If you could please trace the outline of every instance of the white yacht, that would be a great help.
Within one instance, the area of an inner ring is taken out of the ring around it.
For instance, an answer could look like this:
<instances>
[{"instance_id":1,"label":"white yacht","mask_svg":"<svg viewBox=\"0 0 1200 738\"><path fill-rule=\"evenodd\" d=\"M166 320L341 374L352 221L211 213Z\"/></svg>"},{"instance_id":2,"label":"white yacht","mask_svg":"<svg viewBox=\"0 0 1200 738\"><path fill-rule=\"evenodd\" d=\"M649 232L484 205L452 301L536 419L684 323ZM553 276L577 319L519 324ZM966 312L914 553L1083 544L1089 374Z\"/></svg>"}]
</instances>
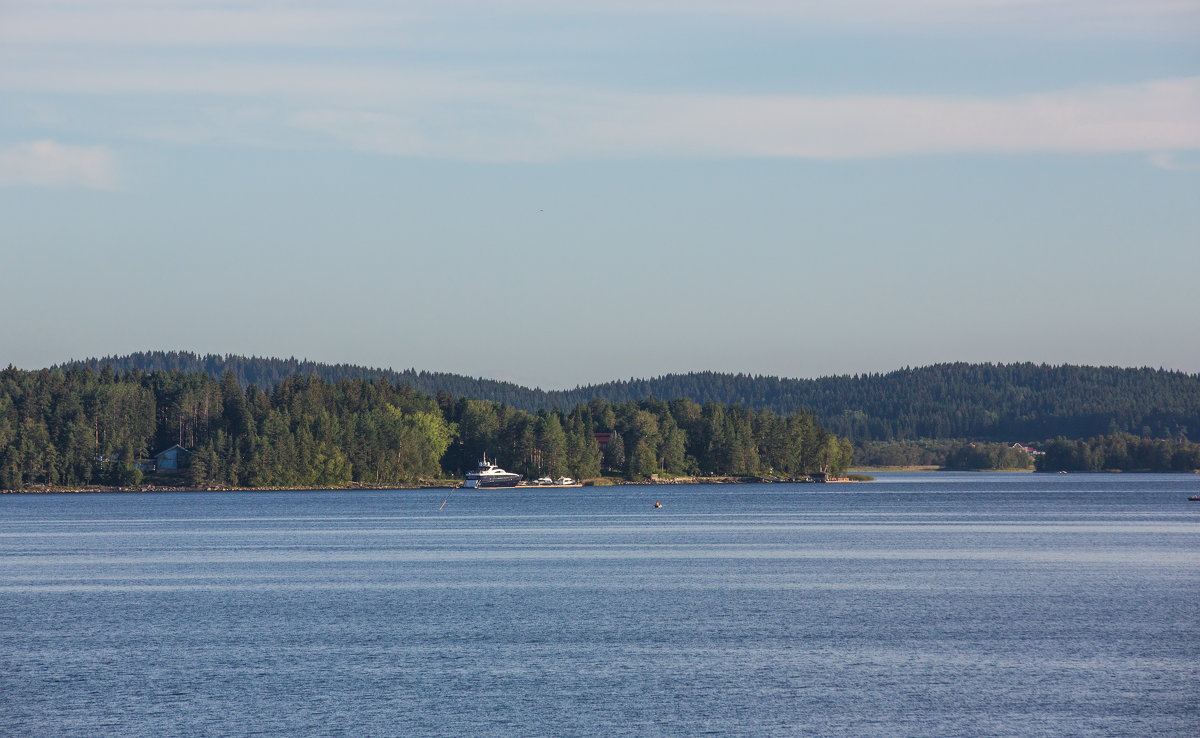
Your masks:
<instances>
[{"instance_id":1,"label":"white yacht","mask_svg":"<svg viewBox=\"0 0 1200 738\"><path fill-rule=\"evenodd\" d=\"M522 478L521 474L511 473L506 471L488 461L486 455L475 470L465 475L464 488L482 488L515 487Z\"/></svg>"}]
</instances>

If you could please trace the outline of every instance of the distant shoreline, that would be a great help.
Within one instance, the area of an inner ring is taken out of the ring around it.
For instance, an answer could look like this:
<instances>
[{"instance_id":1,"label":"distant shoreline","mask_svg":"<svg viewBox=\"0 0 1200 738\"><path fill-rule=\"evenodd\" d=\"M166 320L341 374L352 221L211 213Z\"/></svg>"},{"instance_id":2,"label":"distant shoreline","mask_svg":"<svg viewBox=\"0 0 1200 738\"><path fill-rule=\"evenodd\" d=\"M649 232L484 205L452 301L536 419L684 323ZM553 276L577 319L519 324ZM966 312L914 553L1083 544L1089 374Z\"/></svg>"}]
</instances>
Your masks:
<instances>
[{"instance_id":1,"label":"distant shoreline","mask_svg":"<svg viewBox=\"0 0 1200 738\"><path fill-rule=\"evenodd\" d=\"M350 485L335 487L326 485L316 486L278 486L264 487L141 485L124 487L107 485L89 485L81 487L65 487L38 485L19 490L0 490L0 494L76 494L99 493L146 493L169 492L249 492L282 491L346 491L389 490L451 489L460 486L456 484L422 484L410 486L388 485L378 485L355 483Z\"/></svg>"},{"instance_id":2,"label":"distant shoreline","mask_svg":"<svg viewBox=\"0 0 1200 738\"><path fill-rule=\"evenodd\" d=\"M869 466L855 467L851 473L894 472L930 472L953 471L979 472L1026 473L1036 472L1035 468L1012 468L990 469L948 469L939 465L912 465L910 466Z\"/></svg>"},{"instance_id":3,"label":"distant shoreline","mask_svg":"<svg viewBox=\"0 0 1200 738\"><path fill-rule=\"evenodd\" d=\"M119 493L198 492L347 491L413 491L429 489L461 489L461 482L448 480L436 481L431 480L414 485L377 484L355 483L338 487L326 486L283 486L259 487L143 485L125 487L106 485L89 485L81 487L65 487L38 485L19 490L0 490L0 494L64 494ZM684 477L668 479L636 481L605 478L582 480L582 484L572 485L568 488L622 486L653 486L727 484L815 484L811 482L795 479L771 481L759 477L737 476L716 476L712 477ZM515 487L497 488L491 489L561 489L565 487L528 484ZM838 478L826 483L851 483L871 480Z\"/></svg>"}]
</instances>

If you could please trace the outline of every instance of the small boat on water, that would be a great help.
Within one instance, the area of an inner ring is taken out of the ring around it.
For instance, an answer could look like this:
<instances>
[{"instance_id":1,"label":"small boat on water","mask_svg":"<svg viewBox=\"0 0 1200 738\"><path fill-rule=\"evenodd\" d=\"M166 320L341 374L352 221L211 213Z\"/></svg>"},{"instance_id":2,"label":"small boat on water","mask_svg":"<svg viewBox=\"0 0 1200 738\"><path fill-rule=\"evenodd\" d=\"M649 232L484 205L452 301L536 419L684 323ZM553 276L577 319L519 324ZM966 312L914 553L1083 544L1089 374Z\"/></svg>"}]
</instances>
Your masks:
<instances>
[{"instance_id":1,"label":"small boat on water","mask_svg":"<svg viewBox=\"0 0 1200 738\"><path fill-rule=\"evenodd\" d=\"M529 486L544 487L573 487L582 486L581 483L569 477L564 476L557 479L546 477L541 477L529 483L524 483Z\"/></svg>"},{"instance_id":2,"label":"small boat on water","mask_svg":"<svg viewBox=\"0 0 1200 738\"><path fill-rule=\"evenodd\" d=\"M494 488L515 487L523 479L520 474L508 472L488 461L485 455L477 468L473 471L466 474L463 485L464 488Z\"/></svg>"}]
</instances>

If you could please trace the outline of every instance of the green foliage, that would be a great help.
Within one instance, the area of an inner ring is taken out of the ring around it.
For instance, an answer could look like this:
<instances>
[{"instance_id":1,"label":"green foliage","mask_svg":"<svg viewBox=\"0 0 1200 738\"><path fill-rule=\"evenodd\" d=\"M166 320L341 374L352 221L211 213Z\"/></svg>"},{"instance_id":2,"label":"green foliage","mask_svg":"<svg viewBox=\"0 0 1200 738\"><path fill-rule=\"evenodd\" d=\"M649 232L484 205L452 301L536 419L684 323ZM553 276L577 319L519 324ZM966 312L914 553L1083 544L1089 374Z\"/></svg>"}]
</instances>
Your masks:
<instances>
[{"instance_id":1,"label":"green foliage","mask_svg":"<svg viewBox=\"0 0 1200 738\"><path fill-rule=\"evenodd\" d=\"M941 466L950 452L962 442L945 439L918 439L907 441L869 441L856 443L855 464L865 466Z\"/></svg>"},{"instance_id":2,"label":"green foliage","mask_svg":"<svg viewBox=\"0 0 1200 738\"><path fill-rule=\"evenodd\" d=\"M432 412L403 413L400 409L389 405L386 409L400 425L397 440L397 452L400 465L411 478L436 478L442 475L441 460L455 435L455 428L442 417L440 413Z\"/></svg>"},{"instance_id":3,"label":"green foliage","mask_svg":"<svg viewBox=\"0 0 1200 738\"><path fill-rule=\"evenodd\" d=\"M579 406L570 414L567 435L567 465L573 476L578 479L599 477L601 473L601 456L600 447L589 421L590 415L584 406Z\"/></svg>"},{"instance_id":4,"label":"green foliage","mask_svg":"<svg viewBox=\"0 0 1200 738\"><path fill-rule=\"evenodd\" d=\"M623 438L620 433L614 430L611 434L608 442L604 450L604 468L611 471L624 470L626 462L625 444Z\"/></svg>"},{"instance_id":5,"label":"green foliage","mask_svg":"<svg viewBox=\"0 0 1200 738\"><path fill-rule=\"evenodd\" d=\"M541 475L557 478L568 475L568 441L557 413L541 413L535 422L536 447L535 445L536 467Z\"/></svg>"},{"instance_id":6,"label":"green foliage","mask_svg":"<svg viewBox=\"0 0 1200 738\"><path fill-rule=\"evenodd\" d=\"M1023 450L1000 443L966 443L953 448L947 455L943 463L944 468L952 470L1032 469L1034 465L1030 454Z\"/></svg>"},{"instance_id":7,"label":"green foliage","mask_svg":"<svg viewBox=\"0 0 1200 738\"><path fill-rule=\"evenodd\" d=\"M686 448L686 434L676 426L671 428L663 435L658 452L661 467L666 473L680 475L691 473L695 465L688 455Z\"/></svg>"},{"instance_id":8,"label":"green foliage","mask_svg":"<svg viewBox=\"0 0 1200 738\"><path fill-rule=\"evenodd\" d=\"M542 410L535 416L500 403L441 395L435 398L384 380L351 379L329 382L314 376L285 376L266 393L253 385L244 388L231 370L217 376L176 372L77 368L26 372L10 368L0 372L0 486L13 489L36 485L136 484L162 482L210 486L274 487L341 486L354 482L397 486L462 474L486 454L501 465L528 476L597 478L603 468L640 479L658 473L681 475L704 471L721 474L840 472L850 463L850 443L826 432L806 410L787 416L714 403L701 406L688 400L599 401L578 405L572 411ZM151 455L177 443L190 451L190 463L176 472L161 470L142 477ZM596 433L612 433L603 458Z\"/></svg>"},{"instance_id":9,"label":"green foliage","mask_svg":"<svg viewBox=\"0 0 1200 738\"><path fill-rule=\"evenodd\" d=\"M631 479L646 479L658 471L656 464L655 455L652 447L648 440L642 439L636 442L633 450L628 459L628 466L627 477Z\"/></svg>"},{"instance_id":10,"label":"green foliage","mask_svg":"<svg viewBox=\"0 0 1200 738\"><path fill-rule=\"evenodd\" d=\"M1200 445L1181 438L1171 439L1155 439L1124 434L1113 434L1082 440L1069 440L1061 437L1047 443L1043 455L1038 458L1036 465L1037 471L1091 471L1118 470L1122 471L1185 472L1200 470Z\"/></svg>"},{"instance_id":11,"label":"green foliage","mask_svg":"<svg viewBox=\"0 0 1200 738\"><path fill-rule=\"evenodd\" d=\"M533 390L506 383L431 372L395 371L285 359L203 356L182 352L153 352L72 363L68 367L89 367L98 372L108 365L119 371L180 371L204 373L219 380L227 371L242 388L251 384L267 388L313 374L332 384L350 379L401 384L428 395L440 392L497 403L528 412L587 405L594 429L604 431L630 424L616 412L624 403L649 401L655 398L691 398L671 401L673 416L690 437L701 404L740 405L785 416L807 407L828 430L859 443L923 439L972 439L997 442L1010 439L1081 438L1127 432L1168 439L1187 429L1200 428L1200 375L1144 368L954 363L875 374L805 379L796 379L707 372L620 381L557 392ZM725 454L741 454L742 465L754 460L730 445L732 428L717 429L714 448ZM180 409L194 409L202 400L194 386L176 400ZM629 454L639 437L634 437L625 452ZM185 420L185 435L191 428L191 420Z\"/></svg>"}]
</instances>

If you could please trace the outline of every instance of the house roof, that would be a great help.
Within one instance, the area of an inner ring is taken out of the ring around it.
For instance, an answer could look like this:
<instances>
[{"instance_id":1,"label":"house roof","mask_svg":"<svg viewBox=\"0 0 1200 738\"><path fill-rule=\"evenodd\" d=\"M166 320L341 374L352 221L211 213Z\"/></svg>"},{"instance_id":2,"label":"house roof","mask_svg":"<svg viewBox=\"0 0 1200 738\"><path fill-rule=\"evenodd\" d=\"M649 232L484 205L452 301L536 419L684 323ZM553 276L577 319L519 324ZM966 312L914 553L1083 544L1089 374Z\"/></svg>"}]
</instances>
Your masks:
<instances>
[{"instance_id":1,"label":"house roof","mask_svg":"<svg viewBox=\"0 0 1200 738\"><path fill-rule=\"evenodd\" d=\"M174 444L174 445L168 448L154 454L155 458L162 456L173 450L178 449L191 455L192 451L178 444Z\"/></svg>"}]
</instances>

